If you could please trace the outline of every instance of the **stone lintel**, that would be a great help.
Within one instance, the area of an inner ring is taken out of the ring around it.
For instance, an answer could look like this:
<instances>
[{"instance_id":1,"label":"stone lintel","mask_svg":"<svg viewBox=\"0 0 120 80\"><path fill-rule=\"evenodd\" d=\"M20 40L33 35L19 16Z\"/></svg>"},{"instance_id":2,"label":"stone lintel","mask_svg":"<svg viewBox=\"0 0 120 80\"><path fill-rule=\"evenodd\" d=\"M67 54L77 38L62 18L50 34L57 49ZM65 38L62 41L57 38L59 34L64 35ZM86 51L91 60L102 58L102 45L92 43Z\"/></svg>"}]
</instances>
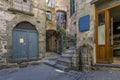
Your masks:
<instances>
[{"instance_id":1,"label":"stone lintel","mask_svg":"<svg viewBox=\"0 0 120 80\"><path fill-rule=\"evenodd\" d=\"M8 11L17 12L25 14L30 16L34 16L35 15L31 12L27 12L18 10L13 8L9 8Z\"/></svg>"}]
</instances>

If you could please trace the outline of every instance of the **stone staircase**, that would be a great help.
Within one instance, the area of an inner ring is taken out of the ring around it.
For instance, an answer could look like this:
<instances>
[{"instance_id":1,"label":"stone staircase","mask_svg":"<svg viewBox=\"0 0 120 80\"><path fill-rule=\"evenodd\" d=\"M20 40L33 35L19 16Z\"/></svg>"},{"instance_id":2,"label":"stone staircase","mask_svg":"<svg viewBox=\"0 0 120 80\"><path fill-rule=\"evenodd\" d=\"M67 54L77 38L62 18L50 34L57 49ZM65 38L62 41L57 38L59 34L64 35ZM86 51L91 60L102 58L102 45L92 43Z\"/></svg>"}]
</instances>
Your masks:
<instances>
[{"instance_id":1,"label":"stone staircase","mask_svg":"<svg viewBox=\"0 0 120 80\"><path fill-rule=\"evenodd\" d=\"M68 70L72 69L72 59L74 52L74 50L66 50L65 53L60 54L62 55L57 55L55 58L55 56L46 60L44 63L51 66L59 69L64 71L68 71Z\"/></svg>"},{"instance_id":2,"label":"stone staircase","mask_svg":"<svg viewBox=\"0 0 120 80\"><path fill-rule=\"evenodd\" d=\"M3 64L4 62L4 60L0 58L0 64Z\"/></svg>"}]
</instances>

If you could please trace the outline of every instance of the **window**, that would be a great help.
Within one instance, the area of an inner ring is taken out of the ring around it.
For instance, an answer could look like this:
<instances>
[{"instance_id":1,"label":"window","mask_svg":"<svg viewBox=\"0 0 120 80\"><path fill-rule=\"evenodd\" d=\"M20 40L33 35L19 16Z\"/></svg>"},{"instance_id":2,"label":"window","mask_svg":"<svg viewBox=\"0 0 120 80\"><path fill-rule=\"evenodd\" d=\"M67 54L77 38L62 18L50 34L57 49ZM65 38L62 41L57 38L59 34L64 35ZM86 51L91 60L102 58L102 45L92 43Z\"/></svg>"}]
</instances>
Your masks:
<instances>
[{"instance_id":1,"label":"window","mask_svg":"<svg viewBox=\"0 0 120 80\"><path fill-rule=\"evenodd\" d=\"M70 15L72 16L75 12L75 0L70 0Z\"/></svg>"},{"instance_id":2,"label":"window","mask_svg":"<svg viewBox=\"0 0 120 80\"><path fill-rule=\"evenodd\" d=\"M47 5L48 7L52 7L53 9L54 5L54 0L46 0Z\"/></svg>"},{"instance_id":3,"label":"window","mask_svg":"<svg viewBox=\"0 0 120 80\"><path fill-rule=\"evenodd\" d=\"M27 2L27 0L23 0L23 2Z\"/></svg>"},{"instance_id":4,"label":"window","mask_svg":"<svg viewBox=\"0 0 120 80\"><path fill-rule=\"evenodd\" d=\"M50 12L46 12L46 19L50 21L52 20L52 13Z\"/></svg>"},{"instance_id":5,"label":"window","mask_svg":"<svg viewBox=\"0 0 120 80\"><path fill-rule=\"evenodd\" d=\"M98 44L100 45L104 45L105 43L105 13L101 13L99 14L98 15Z\"/></svg>"},{"instance_id":6,"label":"window","mask_svg":"<svg viewBox=\"0 0 120 80\"><path fill-rule=\"evenodd\" d=\"M66 27L66 12L62 11L57 11L57 21L56 21L58 26L61 27L67 28Z\"/></svg>"},{"instance_id":7,"label":"window","mask_svg":"<svg viewBox=\"0 0 120 80\"><path fill-rule=\"evenodd\" d=\"M29 14L32 10L32 4L31 6L32 2L31 0L13 0L12 3L11 8L19 11L25 12L29 12Z\"/></svg>"}]
</instances>

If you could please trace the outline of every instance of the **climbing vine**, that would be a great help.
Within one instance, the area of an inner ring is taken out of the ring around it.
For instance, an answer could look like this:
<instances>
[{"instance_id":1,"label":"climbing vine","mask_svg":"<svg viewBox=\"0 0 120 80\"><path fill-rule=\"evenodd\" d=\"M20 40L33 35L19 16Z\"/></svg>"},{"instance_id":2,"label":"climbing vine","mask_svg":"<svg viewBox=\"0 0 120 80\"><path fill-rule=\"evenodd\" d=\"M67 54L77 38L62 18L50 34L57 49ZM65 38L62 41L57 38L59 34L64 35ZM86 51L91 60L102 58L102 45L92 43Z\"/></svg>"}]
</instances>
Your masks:
<instances>
[{"instance_id":1,"label":"climbing vine","mask_svg":"<svg viewBox=\"0 0 120 80\"><path fill-rule=\"evenodd\" d=\"M60 32L62 40L62 51L63 53L66 48L67 44L66 40L67 41L66 33L66 29L62 27L59 27L58 25L58 31Z\"/></svg>"}]
</instances>

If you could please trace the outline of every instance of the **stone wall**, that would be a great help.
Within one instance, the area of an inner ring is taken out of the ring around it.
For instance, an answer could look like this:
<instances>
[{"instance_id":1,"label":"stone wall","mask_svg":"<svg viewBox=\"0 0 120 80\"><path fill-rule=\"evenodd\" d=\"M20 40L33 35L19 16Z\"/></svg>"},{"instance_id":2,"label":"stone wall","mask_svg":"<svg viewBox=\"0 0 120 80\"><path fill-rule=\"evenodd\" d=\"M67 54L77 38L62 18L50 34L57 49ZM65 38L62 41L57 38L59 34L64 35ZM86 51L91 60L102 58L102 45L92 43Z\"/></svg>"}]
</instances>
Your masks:
<instances>
[{"instance_id":1,"label":"stone wall","mask_svg":"<svg viewBox=\"0 0 120 80\"><path fill-rule=\"evenodd\" d=\"M77 0L77 18L76 16L77 20L77 25L80 24L78 22L80 17L87 16L85 15L90 15L90 30L82 32L79 31L79 26L77 26L77 49L78 48L81 46L85 45L89 45L94 49L90 51L92 51L93 61L95 63L96 56L95 55L95 46L94 41L95 35L94 37L95 27L95 16L94 5L90 5L92 4L90 2L93 0Z\"/></svg>"},{"instance_id":2,"label":"stone wall","mask_svg":"<svg viewBox=\"0 0 120 80\"><path fill-rule=\"evenodd\" d=\"M46 5L46 11L53 13L52 14L52 20L51 21L47 20L46 21L46 30L53 30L57 32L59 34L60 34L60 32L57 27L57 23L56 25L57 21L56 23L57 19L57 11L62 11L67 12L68 8L68 1L70 0L54 0L54 7L51 7L47 6L47 2ZM52 54L46 53L46 55L50 55ZM58 46L61 46L59 45L58 45L57 44L57 48L60 48ZM53 46L51 45L51 47L55 47ZM54 42L53 40L52 42ZM58 36L59 36L60 35L58 35Z\"/></svg>"},{"instance_id":3,"label":"stone wall","mask_svg":"<svg viewBox=\"0 0 120 80\"><path fill-rule=\"evenodd\" d=\"M91 44L89 45L93 46L94 38L94 19L95 21L94 17L95 19L94 14L94 5L92 5L90 4L91 0L86 0L88 1L80 0L82 1L78 1L77 6L77 24L80 24L78 22L80 17L87 16L85 15L90 15L90 30L89 31L79 32L79 27L77 27L77 35L78 33L77 38L78 36L77 43L78 43L77 46L78 48L81 44L82 45L87 42L87 44Z\"/></svg>"},{"instance_id":4,"label":"stone wall","mask_svg":"<svg viewBox=\"0 0 120 80\"><path fill-rule=\"evenodd\" d=\"M12 41L12 31L15 26L19 23L25 21L27 21L34 25L35 25L36 29L38 30L39 38L39 50L40 58L41 58L45 55L43 55L45 52L45 46L46 48L45 43L46 43L45 40L46 36L45 25L45 19L46 21L45 14L45 0L33 0L32 2L33 8L32 12L33 14L32 16L30 15L15 11L10 11L9 9L11 6L11 1L13 0L0 0L0 60L4 60L2 61L5 62L5 60L11 60L12 58L12 50L13 46Z\"/></svg>"},{"instance_id":5,"label":"stone wall","mask_svg":"<svg viewBox=\"0 0 120 80\"><path fill-rule=\"evenodd\" d=\"M76 8L77 0L75 0L75 12L71 17L70 12L70 0L68 0L67 8L68 6L67 15L67 27L66 32L67 30L67 34L68 40L67 38L68 46L68 47L72 45L76 45L76 40L77 28L76 30L77 26L77 22L76 18L77 16L77 12Z\"/></svg>"},{"instance_id":6,"label":"stone wall","mask_svg":"<svg viewBox=\"0 0 120 80\"><path fill-rule=\"evenodd\" d=\"M53 30L57 30L56 19L56 11L61 10L67 12L67 9L68 5L67 7L68 0L54 0L54 7L52 8L47 6L47 3L46 6L46 11L50 11L52 14L52 21L47 21L46 24L47 22L46 27L47 30L52 29Z\"/></svg>"}]
</instances>

